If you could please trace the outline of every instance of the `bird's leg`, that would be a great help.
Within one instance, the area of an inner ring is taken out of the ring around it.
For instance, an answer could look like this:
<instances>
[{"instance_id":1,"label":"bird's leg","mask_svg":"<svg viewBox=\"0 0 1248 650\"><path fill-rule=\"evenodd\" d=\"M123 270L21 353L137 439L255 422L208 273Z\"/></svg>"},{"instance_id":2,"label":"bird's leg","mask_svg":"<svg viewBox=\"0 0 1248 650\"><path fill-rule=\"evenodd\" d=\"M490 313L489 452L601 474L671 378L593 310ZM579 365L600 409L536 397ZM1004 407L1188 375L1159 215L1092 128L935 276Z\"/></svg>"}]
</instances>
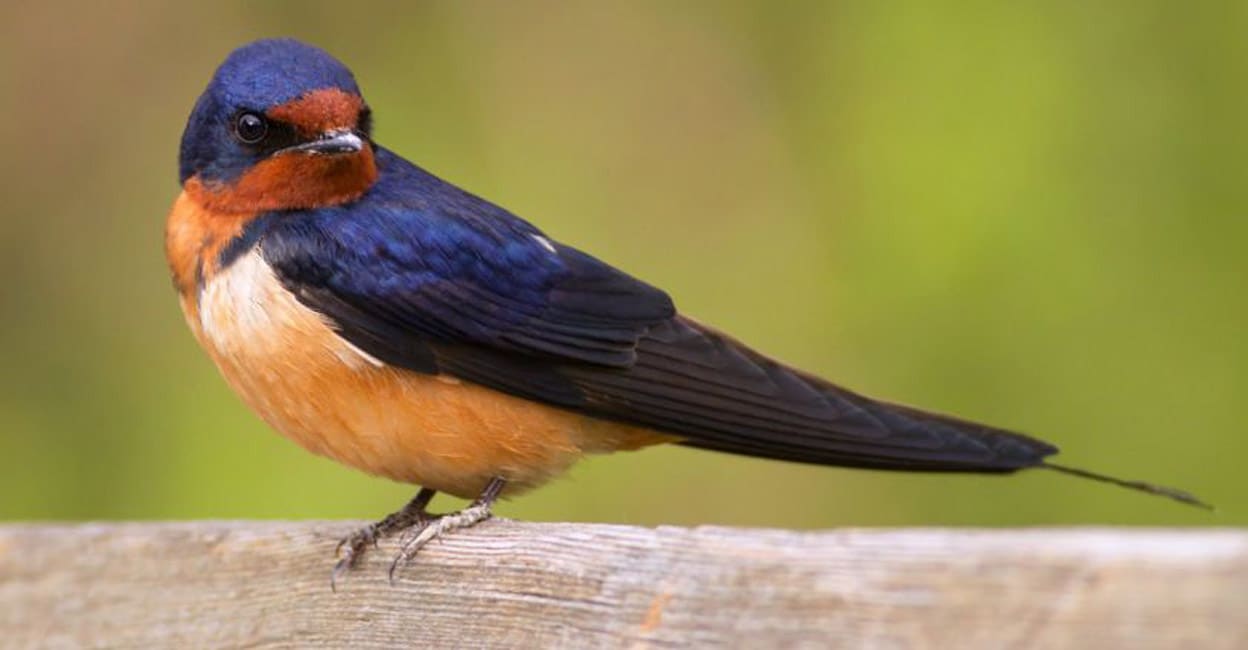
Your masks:
<instances>
[{"instance_id":1,"label":"bird's leg","mask_svg":"<svg viewBox=\"0 0 1248 650\"><path fill-rule=\"evenodd\" d=\"M397 531L406 529L413 526L424 527L435 517L426 511L427 506L436 494L435 489L423 488L402 509L389 515L382 520L364 527L345 537L338 544L334 554L342 556L335 566L331 576L331 589L336 588L336 581L344 573L354 567L369 544L376 546L379 539Z\"/></svg>"},{"instance_id":2,"label":"bird's leg","mask_svg":"<svg viewBox=\"0 0 1248 650\"><path fill-rule=\"evenodd\" d=\"M468 507L460 511L439 516L413 532L414 536L402 543L402 548L392 563L389 574L392 584L396 572L399 567L409 561L427 544L445 534L456 530L471 527L491 517L491 506L497 499L506 485L506 480L500 477L493 477L475 501Z\"/></svg>"}]
</instances>

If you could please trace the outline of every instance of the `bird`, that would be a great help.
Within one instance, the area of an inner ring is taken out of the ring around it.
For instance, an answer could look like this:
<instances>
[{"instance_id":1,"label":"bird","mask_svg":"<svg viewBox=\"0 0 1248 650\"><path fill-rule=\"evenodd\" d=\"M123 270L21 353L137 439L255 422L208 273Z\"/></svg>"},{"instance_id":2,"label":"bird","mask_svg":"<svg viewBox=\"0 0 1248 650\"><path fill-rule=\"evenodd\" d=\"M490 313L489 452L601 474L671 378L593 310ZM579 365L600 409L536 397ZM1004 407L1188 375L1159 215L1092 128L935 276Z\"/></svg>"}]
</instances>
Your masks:
<instances>
[{"instance_id":1,"label":"bird","mask_svg":"<svg viewBox=\"0 0 1248 650\"><path fill-rule=\"evenodd\" d=\"M732 337L679 312L668 293L546 234L532 223L427 171L374 141L372 113L348 67L320 48L291 39L263 39L238 47L220 64L190 113L179 147L179 193L166 220L165 251L185 322L229 385L267 424L309 451L374 475L420 487L401 510L344 538L336 550L331 585L381 538L403 532L390 577L432 539L486 520L496 500L533 489L561 474L583 456L669 444L798 463L882 470L1008 474L1027 469L1048 469L1206 506L1189 492L1051 463L1056 446L1021 433L867 397L764 355ZM473 500L459 512L432 515L427 507L438 492Z\"/></svg>"}]
</instances>

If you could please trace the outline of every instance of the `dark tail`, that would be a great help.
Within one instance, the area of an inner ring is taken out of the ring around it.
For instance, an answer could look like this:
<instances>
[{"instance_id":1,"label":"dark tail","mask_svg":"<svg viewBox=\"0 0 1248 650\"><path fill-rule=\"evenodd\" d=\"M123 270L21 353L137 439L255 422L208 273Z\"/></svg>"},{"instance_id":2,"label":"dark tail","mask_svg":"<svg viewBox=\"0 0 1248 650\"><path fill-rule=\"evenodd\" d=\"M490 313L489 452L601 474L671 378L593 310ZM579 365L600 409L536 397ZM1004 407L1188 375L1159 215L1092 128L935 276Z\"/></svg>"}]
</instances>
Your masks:
<instances>
[{"instance_id":1,"label":"dark tail","mask_svg":"<svg viewBox=\"0 0 1248 650\"><path fill-rule=\"evenodd\" d=\"M929 428L945 429L945 438L956 432L988 443L994 450L998 459L997 470L1008 472L1031 468L1047 469L1073 476L1118 486L1131 490L1168 498L1189 505L1212 511L1214 507L1188 492L1178 489L1142 481L1123 479L1082 469L1049 462L1043 459L1059 451L1056 447L1024 435L939 414L931 413L909 407L869 400L872 405L868 408L881 417L883 412L890 412ZM969 471L992 471L982 466ZM953 471L966 471L955 467Z\"/></svg>"},{"instance_id":2,"label":"dark tail","mask_svg":"<svg viewBox=\"0 0 1248 650\"><path fill-rule=\"evenodd\" d=\"M1039 467L1083 478L1115 485L1132 490L1165 497L1190 505L1211 511L1215 510L1214 506L1203 501L1190 493L1178 489L1135 480L1126 480L1080 469L1046 462L1042 462Z\"/></svg>"},{"instance_id":3,"label":"dark tail","mask_svg":"<svg viewBox=\"0 0 1248 650\"><path fill-rule=\"evenodd\" d=\"M1008 430L872 399L766 357L716 330L681 316L652 328L638 343L635 363L629 368L605 368L581 364L560 369L587 401L578 407L592 414L653 428L678 437L683 445L731 453L803 463L902 471L940 472L1009 473L1033 467L1045 468L1207 507L1188 493L1140 482L1128 481L1048 463L1045 458L1059 451L1049 443Z\"/></svg>"}]
</instances>

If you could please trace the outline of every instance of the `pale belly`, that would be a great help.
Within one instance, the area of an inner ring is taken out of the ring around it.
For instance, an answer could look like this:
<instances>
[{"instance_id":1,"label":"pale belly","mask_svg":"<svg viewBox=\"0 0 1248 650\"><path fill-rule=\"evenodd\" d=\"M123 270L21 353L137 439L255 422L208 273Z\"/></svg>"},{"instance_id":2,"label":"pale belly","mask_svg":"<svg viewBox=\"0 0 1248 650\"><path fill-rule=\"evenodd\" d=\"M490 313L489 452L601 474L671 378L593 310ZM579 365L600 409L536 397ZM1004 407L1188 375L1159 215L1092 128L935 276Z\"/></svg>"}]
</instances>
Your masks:
<instances>
[{"instance_id":1,"label":"pale belly","mask_svg":"<svg viewBox=\"0 0 1248 650\"><path fill-rule=\"evenodd\" d=\"M333 332L321 316L303 306L283 288L255 250L207 282L197 306L182 300L191 327L233 389L270 425L305 448L367 472L469 498L476 496L492 476L508 478L511 492L534 487L564 471L583 454L635 448L672 439L651 431L604 421L524 400L450 377L426 375L387 366L359 351Z\"/></svg>"}]
</instances>

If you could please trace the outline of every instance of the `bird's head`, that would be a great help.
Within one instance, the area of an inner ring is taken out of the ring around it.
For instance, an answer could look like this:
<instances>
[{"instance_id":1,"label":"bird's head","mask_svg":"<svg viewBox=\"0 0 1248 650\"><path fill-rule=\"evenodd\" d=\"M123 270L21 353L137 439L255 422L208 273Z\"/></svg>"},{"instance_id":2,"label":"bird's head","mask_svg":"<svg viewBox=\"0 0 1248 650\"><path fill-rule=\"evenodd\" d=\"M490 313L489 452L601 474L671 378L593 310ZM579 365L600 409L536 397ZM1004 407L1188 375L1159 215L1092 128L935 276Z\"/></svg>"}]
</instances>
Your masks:
<instances>
[{"instance_id":1,"label":"bird's head","mask_svg":"<svg viewBox=\"0 0 1248 650\"><path fill-rule=\"evenodd\" d=\"M204 206L217 211L237 213L321 207L349 202L364 193L378 177L372 148L370 112L349 69L322 50L287 38L255 41L232 52L217 70L192 111L182 139L180 153L180 179L187 193Z\"/></svg>"}]
</instances>

